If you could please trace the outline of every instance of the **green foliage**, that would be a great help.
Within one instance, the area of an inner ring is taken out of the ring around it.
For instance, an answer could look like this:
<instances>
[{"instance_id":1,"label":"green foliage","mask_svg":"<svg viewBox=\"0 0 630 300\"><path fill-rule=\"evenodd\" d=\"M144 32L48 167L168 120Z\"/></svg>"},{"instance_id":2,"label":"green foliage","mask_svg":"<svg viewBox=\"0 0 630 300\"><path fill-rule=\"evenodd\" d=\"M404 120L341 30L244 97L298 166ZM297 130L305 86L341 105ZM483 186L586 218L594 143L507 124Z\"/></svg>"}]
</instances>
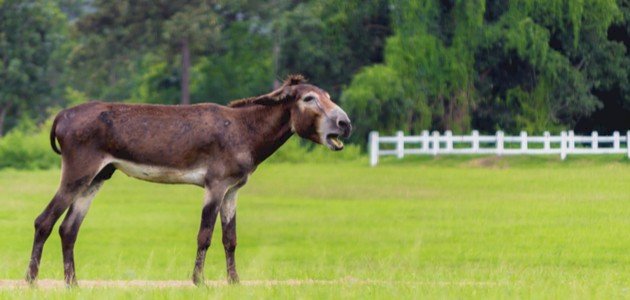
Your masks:
<instances>
[{"instance_id":1,"label":"green foliage","mask_svg":"<svg viewBox=\"0 0 630 300\"><path fill-rule=\"evenodd\" d=\"M82 103L84 103L90 100L88 96L84 93L78 90L73 89L72 87L68 86L65 91L65 95L67 106L68 107L70 107L78 105Z\"/></svg>"},{"instance_id":2,"label":"green foliage","mask_svg":"<svg viewBox=\"0 0 630 300\"><path fill-rule=\"evenodd\" d=\"M179 52L182 41L186 40L194 53L202 52L211 47L216 38L219 34L220 25L217 15L212 7L215 1L193 0L187 0L183 1L169 1L169 3L172 15L160 21L159 17L164 15L164 10L156 15L152 15L147 19L142 21L147 22L149 26L155 26L156 21L164 23L162 28L156 30L163 30L163 36L161 37L166 43L168 50L175 52Z\"/></svg>"},{"instance_id":3,"label":"green foliage","mask_svg":"<svg viewBox=\"0 0 630 300\"><path fill-rule=\"evenodd\" d=\"M51 96L55 86L56 77L59 71L54 68L59 67L54 59L59 58L58 53L65 38L67 24L65 16L53 1L35 0L5 0L0 5L0 136L2 136L6 116L11 125L16 124L20 117L26 114L39 115L44 115L47 107L56 101Z\"/></svg>"},{"instance_id":4,"label":"green foliage","mask_svg":"<svg viewBox=\"0 0 630 300\"><path fill-rule=\"evenodd\" d=\"M60 156L51 150L49 139L49 135L52 124L53 118L51 118L42 125L36 126L32 120L26 119L22 119L18 126L0 139L0 169L4 168L27 169L31 170L36 169L46 169L60 166Z\"/></svg>"},{"instance_id":5,"label":"green foliage","mask_svg":"<svg viewBox=\"0 0 630 300\"><path fill-rule=\"evenodd\" d=\"M622 81L627 74L625 70L629 62L617 42L608 41L606 29L620 16L614 1L513 1L495 23L489 24L484 32L485 44L479 48L485 56L478 56L477 66L481 75L476 82L483 99L479 106L480 111L491 110L502 112L482 116L478 119L509 131L517 131L523 128L541 131L545 128L571 127L581 118L601 107L601 103L593 94L594 89L610 87L613 83ZM508 74L505 69L514 71ZM514 91L521 96L515 97Z\"/></svg>"},{"instance_id":6,"label":"green foliage","mask_svg":"<svg viewBox=\"0 0 630 300\"><path fill-rule=\"evenodd\" d=\"M365 156L361 151L360 145L346 145L342 151L332 151L322 145L305 145L305 143L311 144L311 142L305 142L294 136L290 139L275 153L267 159L268 162L273 163L319 163L332 162L355 161L363 159Z\"/></svg>"},{"instance_id":7,"label":"green foliage","mask_svg":"<svg viewBox=\"0 0 630 300\"><path fill-rule=\"evenodd\" d=\"M380 63L383 59L383 49L386 37L391 34L388 1L380 0L372 1L350 0L345 1L329 0L320 1L306 1L274 17L277 18L274 46L278 48L275 59L277 60L277 75L284 75L294 73L302 73L313 82L330 92L333 98L337 99L344 84L351 80L351 76L363 66L373 63Z\"/></svg>"},{"instance_id":8,"label":"green foliage","mask_svg":"<svg viewBox=\"0 0 630 300\"><path fill-rule=\"evenodd\" d=\"M164 61L157 56L151 55L146 55L143 61L143 70L141 78L138 79L138 84L131 97L134 102L139 102L161 104L175 104L179 103L180 85L179 71L175 68Z\"/></svg>"},{"instance_id":9,"label":"green foliage","mask_svg":"<svg viewBox=\"0 0 630 300\"><path fill-rule=\"evenodd\" d=\"M395 84L384 80L369 67L360 71L342 97L344 104L352 107L351 117L359 118L365 127L358 138L364 143L367 131L376 130L388 132L395 128L413 133L419 130L412 124L421 124L422 129L464 131L474 128L489 131L500 129L510 132L525 130L532 132L572 127L580 120L602 107L602 102L595 96L597 91L613 89L617 86L627 86L630 64L630 59L623 44L609 39L608 29L625 18L615 0L596 0L574 1L560 0L476 1L448 1L424 0L420 1L395 2L392 12L395 35L387 40L384 65L378 69L401 83ZM355 103L374 103L374 96L365 82L371 82L382 87L390 87L393 91L383 93L390 95L378 102L379 107L371 110L391 111L394 106L404 112L394 114L396 118L382 118L377 121L370 120L362 113L366 108L357 109ZM398 93L401 85L404 94Z\"/></svg>"},{"instance_id":10,"label":"green foliage","mask_svg":"<svg viewBox=\"0 0 630 300\"><path fill-rule=\"evenodd\" d=\"M270 44L268 40L251 30L251 23L247 21L235 21L225 28L222 34L216 50L203 57L192 67L190 87L192 102L215 102L224 104L232 100L265 93L271 89L274 78L271 71L271 52L260 53L259 49L269 48ZM140 68L142 75L137 81L137 88L133 91L132 100L136 102L172 104L179 103L180 83L180 70L161 58L161 56L149 54L144 57Z\"/></svg>"},{"instance_id":11,"label":"green foliage","mask_svg":"<svg viewBox=\"0 0 630 300\"><path fill-rule=\"evenodd\" d=\"M375 65L364 69L354 77L351 86L344 91L341 100L342 105L353 121L354 132L352 138L356 141L362 141L367 138L370 128L377 128L385 134L392 133L398 130L405 130L410 133L429 125L428 118L418 118L415 112L425 112L424 107L414 107L414 105L424 105L424 101L408 101L399 75L390 67L383 65Z\"/></svg>"},{"instance_id":12,"label":"green foliage","mask_svg":"<svg viewBox=\"0 0 630 300\"><path fill-rule=\"evenodd\" d=\"M0 137L3 124L10 128L26 117L43 122L48 107L72 105L90 99L172 104L182 102L188 89L191 102L227 102L231 100L266 93L288 73L303 73L313 83L325 89L347 109L357 128L351 141L364 144L369 131L417 133L424 129L466 132L472 129L490 132L500 129L510 133L526 130L533 132L564 129L591 130L624 130L630 128L625 120L630 112L630 4L627 0L424 0L410 1L310 0L306 1L202 0L151 1L55 0L2 0L0 7ZM599 125L616 106L622 111L613 125ZM596 124L580 128L580 122Z\"/></svg>"},{"instance_id":13,"label":"green foliage","mask_svg":"<svg viewBox=\"0 0 630 300\"><path fill-rule=\"evenodd\" d=\"M157 69L169 69L167 77L175 73L179 77L188 72L190 66L181 59L184 53L191 54L193 61L197 54L204 53L213 47L219 34L220 28L219 18L213 9L213 1L197 0L193 1L184 0L159 3L152 1L98 1L94 3L93 12L82 16L74 25L79 42L74 48L70 59L76 73L71 80L74 86L106 100L122 100L131 98L138 80L160 81L153 72ZM151 54L150 62L155 62L155 58L159 59L158 67L146 66L146 56ZM168 98L171 103L170 90L166 89L166 95L159 95L157 102ZM149 78L144 78L141 72L143 67L150 73ZM178 84L183 81L178 77ZM162 63L168 63L165 68Z\"/></svg>"},{"instance_id":14,"label":"green foliage","mask_svg":"<svg viewBox=\"0 0 630 300\"><path fill-rule=\"evenodd\" d=\"M437 1L412 1L397 3L393 11L396 34L387 40L385 55L386 67L379 69L387 72L387 81L373 69L365 68L355 76L362 80L353 81L342 97L344 105L361 101L357 90L367 88L365 82L379 83L382 88L392 88L391 92L380 92L381 100L377 109L381 111L393 111L393 117L383 118L376 122L370 122L357 139L364 143L366 138L365 132L375 129L389 131L396 129L405 131L412 134L428 128L451 129L457 132L468 130L470 126L470 108L475 104L476 94L473 88L473 80L474 50L483 20L483 1L467 1L457 2L452 8L444 8L442 3ZM354 107L350 116L354 119L364 117ZM396 95L392 98L384 97L386 93ZM368 97L364 103L369 103Z\"/></svg>"},{"instance_id":15,"label":"green foliage","mask_svg":"<svg viewBox=\"0 0 630 300\"><path fill-rule=\"evenodd\" d=\"M204 57L193 67L191 84L192 102L215 102L224 104L232 100L263 94L271 91L274 78L272 68L272 51L263 51L271 47L271 41L257 31L252 22L244 20L231 23L229 27L223 30L219 50Z\"/></svg>"}]
</instances>

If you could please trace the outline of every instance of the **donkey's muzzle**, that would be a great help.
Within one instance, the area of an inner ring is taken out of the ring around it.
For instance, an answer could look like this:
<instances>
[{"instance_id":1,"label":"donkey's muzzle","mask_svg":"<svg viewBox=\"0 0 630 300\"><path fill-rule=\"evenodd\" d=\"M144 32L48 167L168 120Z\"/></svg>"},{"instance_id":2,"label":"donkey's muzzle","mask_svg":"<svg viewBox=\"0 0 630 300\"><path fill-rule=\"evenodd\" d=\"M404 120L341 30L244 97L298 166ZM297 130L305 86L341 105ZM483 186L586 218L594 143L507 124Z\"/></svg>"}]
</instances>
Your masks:
<instances>
[{"instance_id":1,"label":"donkey's muzzle","mask_svg":"<svg viewBox=\"0 0 630 300\"><path fill-rule=\"evenodd\" d=\"M336 117L336 122L335 122L337 127L340 131L341 132L340 136L344 138L348 138L350 135L352 131L352 127L350 119L349 119L345 113L338 113Z\"/></svg>"}]
</instances>

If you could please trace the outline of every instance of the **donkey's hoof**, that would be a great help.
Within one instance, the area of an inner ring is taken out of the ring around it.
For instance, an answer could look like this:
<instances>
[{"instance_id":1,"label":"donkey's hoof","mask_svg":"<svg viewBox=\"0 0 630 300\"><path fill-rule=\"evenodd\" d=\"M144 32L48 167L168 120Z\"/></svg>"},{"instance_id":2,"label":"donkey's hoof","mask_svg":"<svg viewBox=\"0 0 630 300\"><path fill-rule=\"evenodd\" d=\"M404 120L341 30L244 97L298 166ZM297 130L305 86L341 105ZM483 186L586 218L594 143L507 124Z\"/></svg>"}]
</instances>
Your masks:
<instances>
[{"instance_id":1,"label":"donkey's hoof","mask_svg":"<svg viewBox=\"0 0 630 300\"><path fill-rule=\"evenodd\" d=\"M205 286L205 281L203 277L204 276L193 275L192 280L192 281L194 285L200 287Z\"/></svg>"},{"instance_id":2,"label":"donkey's hoof","mask_svg":"<svg viewBox=\"0 0 630 300\"><path fill-rule=\"evenodd\" d=\"M235 273L233 274L229 274L227 280L229 285L230 284L239 284L240 280L239 281L239 276Z\"/></svg>"},{"instance_id":3,"label":"donkey's hoof","mask_svg":"<svg viewBox=\"0 0 630 300\"><path fill-rule=\"evenodd\" d=\"M72 279L74 280L65 281L65 287L68 289L70 289L78 287L78 283L76 279Z\"/></svg>"},{"instance_id":4,"label":"donkey's hoof","mask_svg":"<svg viewBox=\"0 0 630 300\"><path fill-rule=\"evenodd\" d=\"M36 284L36 277L34 277L29 274L28 273L25 277L25 281L31 286L35 286Z\"/></svg>"}]
</instances>

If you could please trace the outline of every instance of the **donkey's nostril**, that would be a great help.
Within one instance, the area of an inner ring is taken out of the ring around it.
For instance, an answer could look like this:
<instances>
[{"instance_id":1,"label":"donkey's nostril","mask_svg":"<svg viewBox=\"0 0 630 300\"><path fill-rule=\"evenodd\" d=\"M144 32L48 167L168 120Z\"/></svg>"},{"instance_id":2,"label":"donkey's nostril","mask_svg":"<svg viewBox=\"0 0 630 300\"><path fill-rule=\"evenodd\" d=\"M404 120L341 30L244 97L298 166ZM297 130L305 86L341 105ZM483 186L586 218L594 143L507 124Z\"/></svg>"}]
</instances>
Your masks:
<instances>
[{"instance_id":1,"label":"donkey's nostril","mask_svg":"<svg viewBox=\"0 0 630 300\"><path fill-rule=\"evenodd\" d=\"M343 137L347 137L350 135L352 128L349 120L345 119L339 119L338 121L337 119L337 124L338 128L342 130L342 133Z\"/></svg>"},{"instance_id":2,"label":"donkey's nostril","mask_svg":"<svg viewBox=\"0 0 630 300\"><path fill-rule=\"evenodd\" d=\"M344 120L338 120L337 122L337 126L342 129L345 129L349 127L349 122L348 122Z\"/></svg>"}]
</instances>

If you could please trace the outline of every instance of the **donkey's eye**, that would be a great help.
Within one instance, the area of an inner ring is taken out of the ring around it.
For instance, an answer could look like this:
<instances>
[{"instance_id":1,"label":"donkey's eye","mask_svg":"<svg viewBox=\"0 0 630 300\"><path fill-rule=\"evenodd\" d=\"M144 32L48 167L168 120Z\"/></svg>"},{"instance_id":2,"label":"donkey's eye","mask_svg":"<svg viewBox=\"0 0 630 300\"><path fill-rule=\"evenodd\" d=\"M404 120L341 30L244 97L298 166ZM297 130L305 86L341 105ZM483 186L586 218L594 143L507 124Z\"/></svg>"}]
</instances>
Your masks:
<instances>
[{"instance_id":1,"label":"donkey's eye","mask_svg":"<svg viewBox=\"0 0 630 300\"><path fill-rule=\"evenodd\" d=\"M315 98L314 96L307 96L302 100L305 102L309 102L316 99Z\"/></svg>"}]
</instances>

